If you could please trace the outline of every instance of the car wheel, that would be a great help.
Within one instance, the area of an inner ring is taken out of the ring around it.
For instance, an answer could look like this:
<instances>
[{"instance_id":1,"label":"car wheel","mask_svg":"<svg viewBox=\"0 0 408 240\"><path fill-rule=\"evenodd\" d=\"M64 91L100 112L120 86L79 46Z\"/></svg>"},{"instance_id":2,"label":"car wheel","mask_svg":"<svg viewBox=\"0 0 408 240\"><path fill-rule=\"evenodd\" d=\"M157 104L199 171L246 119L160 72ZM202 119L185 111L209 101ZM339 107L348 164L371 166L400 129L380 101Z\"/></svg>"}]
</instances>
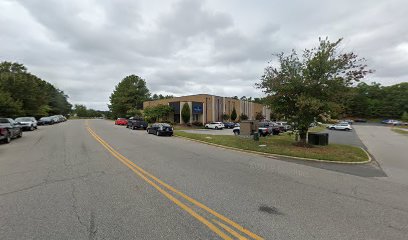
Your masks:
<instances>
[{"instance_id":1,"label":"car wheel","mask_svg":"<svg viewBox=\"0 0 408 240\"><path fill-rule=\"evenodd\" d=\"M130 128L133 130L137 129L136 128L134 125Z\"/></svg>"},{"instance_id":2,"label":"car wheel","mask_svg":"<svg viewBox=\"0 0 408 240\"><path fill-rule=\"evenodd\" d=\"M205 129L208 129L208 126L205 126Z\"/></svg>"},{"instance_id":3,"label":"car wheel","mask_svg":"<svg viewBox=\"0 0 408 240\"><path fill-rule=\"evenodd\" d=\"M33 131L34 129L34 127L32 125L30 128L30 131Z\"/></svg>"},{"instance_id":4,"label":"car wheel","mask_svg":"<svg viewBox=\"0 0 408 240\"><path fill-rule=\"evenodd\" d=\"M159 136L160 136L160 135L159 131L156 131L156 135Z\"/></svg>"},{"instance_id":5,"label":"car wheel","mask_svg":"<svg viewBox=\"0 0 408 240\"><path fill-rule=\"evenodd\" d=\"M237 135L235 136L239 135L239 132L238 131L234 131L234 135Z\"/></svg>"},{"instance_id":6,"label":"car wheel","mask_svg":"<svg viewBox=\"0 0 408 240\"><path fill-rule=\"evenodd\" d=\"M334 127L332 127L328 129L332 130L336 130L335 129Z\"/></svg>"},{"instance_id":7,"label":"car wheel","mask_svg":"<svg viewBox=\"0 0 408 240\"><path fill-rule=\"evenodd\" d=\"M215 130L218 130L218 127L216 125Z\"/></svg>"},{"instance_id":8,"label":"car wheel","mask_svg":"<svg viewBox=\"0 0 408 240\"><path fill-rule=\"evenodd\" d=\"M20 131L18 135L17 134L17 138L21 138L23 134L22 130L20 128Z\"/></svg>"},{"instance_id":9,"label":"car wheel","mask_svg":"<svg viewBox=\"0 0 408 240\"><path fill-rule=\"evenodd\" d=\"M8 144L9 143L11 142L11 136L10 132L7 132L7 135L5 139L4 138L4 143Z\"/></svg>"}]
</instances>

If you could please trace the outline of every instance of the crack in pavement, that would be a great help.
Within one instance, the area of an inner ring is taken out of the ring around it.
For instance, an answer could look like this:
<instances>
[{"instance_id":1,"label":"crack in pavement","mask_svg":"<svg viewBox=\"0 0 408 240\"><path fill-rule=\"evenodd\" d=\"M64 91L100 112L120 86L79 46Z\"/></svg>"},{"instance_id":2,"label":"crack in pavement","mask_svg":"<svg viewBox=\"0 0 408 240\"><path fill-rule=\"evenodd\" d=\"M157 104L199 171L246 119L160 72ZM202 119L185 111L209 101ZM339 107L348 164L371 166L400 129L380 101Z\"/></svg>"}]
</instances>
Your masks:
<instances>
[{"instance_id":1,"label":"crack in pavement","mask_svg":"<svg viewBox=\"0 0 408 240\"><path fill-rule=\"evenodd\" d=\"M93 177L98 177L102 175L107 174L103 171L97 171L95 172L91 172L84 175L79 176L70 178L60 179L49 181L46 179L44 180L40 183L24 188L12 191L1 193L0 192L0 196L3 196L15 193L29 190L33 188L44 186L50 184L61 182L69 181L74 180L87 178L94 174L97 175Z\"/></svg>"}]
</instances>

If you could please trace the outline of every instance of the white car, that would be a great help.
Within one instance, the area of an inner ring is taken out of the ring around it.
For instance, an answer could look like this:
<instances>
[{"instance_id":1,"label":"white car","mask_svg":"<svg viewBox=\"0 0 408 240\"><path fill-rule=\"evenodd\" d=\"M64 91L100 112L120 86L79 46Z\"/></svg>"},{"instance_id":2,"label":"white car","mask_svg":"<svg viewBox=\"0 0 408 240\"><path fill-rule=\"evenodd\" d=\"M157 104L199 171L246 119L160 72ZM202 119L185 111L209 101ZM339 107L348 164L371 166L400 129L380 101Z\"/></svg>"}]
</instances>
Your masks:
<instances>
[{"instance_id":1,"label":"white car","mask_svg":"<svg viewBox=\"0 0 408 240\"><path fill-rule=\"evenodd\" d=\"M346 123L339 123L341 124L329 125L327 128L331 130L344 130L348 131L352 130L352 128L350 124Z\"/></svg>"},{"instance_id":2,"label":"white car","mask_svg":"<svg viewBox=\"0 0 408 240\"><path fill-rule=\"evenodd\" d=\"M205 124L205 128L210 129L216 129L216 130L225 128L224 124L221 122L211 122L207 124Z\"/></svg>"},{"instance_id":3,"label":"white car","mask_svg":"<svg viewBox=\"0 0 408 240\"><path fill-rule=\"evenodd\" d=\"M33 117L18 117L20 118L16 118L15 121L20 124L22 129L33 131L35 129L37 129L37 122L35 118Z\"/></svg>"}]
</instances>

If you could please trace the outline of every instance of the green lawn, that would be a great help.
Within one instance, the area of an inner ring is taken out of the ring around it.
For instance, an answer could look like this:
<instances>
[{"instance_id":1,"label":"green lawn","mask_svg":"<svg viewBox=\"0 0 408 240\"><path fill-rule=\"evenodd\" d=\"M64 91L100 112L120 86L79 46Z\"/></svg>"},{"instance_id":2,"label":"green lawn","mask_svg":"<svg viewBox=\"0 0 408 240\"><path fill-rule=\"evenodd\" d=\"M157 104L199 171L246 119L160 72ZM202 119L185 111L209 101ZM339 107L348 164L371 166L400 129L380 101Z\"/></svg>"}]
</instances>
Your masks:
<instances>
[{"instance_id":1,"label":"green lawn","mask_svg":"<svg viewBox=\"0 0 408 240\"><path fill-rule=\"evenodd\" d=\"M228 136L214 135L196 134L179 131L175 131L175 135L178 136L185 137L202 141L241 149L261 152L266 153L283 155L332 161L351 162L358 162L367 161L368 157L364 151L357 147L346 145L331 144L327 146L316 146L312 148L306 148L294 146L294 137L287 134L277 136L261 137L258 143L250 138L246 138L237 136ZM258 145L267 145L263 147Z\"/></svg>"}]
</instances>

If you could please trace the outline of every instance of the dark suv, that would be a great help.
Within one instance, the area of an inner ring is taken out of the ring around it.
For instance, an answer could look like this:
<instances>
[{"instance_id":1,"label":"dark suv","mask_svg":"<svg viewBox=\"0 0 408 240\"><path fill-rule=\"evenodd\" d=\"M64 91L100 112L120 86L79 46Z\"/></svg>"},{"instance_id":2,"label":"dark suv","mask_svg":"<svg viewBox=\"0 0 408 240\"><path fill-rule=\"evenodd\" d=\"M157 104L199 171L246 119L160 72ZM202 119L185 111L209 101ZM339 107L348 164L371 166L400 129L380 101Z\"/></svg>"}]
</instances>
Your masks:
<instances>
[{"instance_id":1,"label":"dark suv","mask_svg":"<svg viewBox=\"0 0 408 240\"><path fill-rule=\"evenodd\" d=\"M127 125L126 127L134 130L137 129L142 129L146 130L149 124L140 117L132 117L128 119Z\"/></svg>"}]
</instances>

